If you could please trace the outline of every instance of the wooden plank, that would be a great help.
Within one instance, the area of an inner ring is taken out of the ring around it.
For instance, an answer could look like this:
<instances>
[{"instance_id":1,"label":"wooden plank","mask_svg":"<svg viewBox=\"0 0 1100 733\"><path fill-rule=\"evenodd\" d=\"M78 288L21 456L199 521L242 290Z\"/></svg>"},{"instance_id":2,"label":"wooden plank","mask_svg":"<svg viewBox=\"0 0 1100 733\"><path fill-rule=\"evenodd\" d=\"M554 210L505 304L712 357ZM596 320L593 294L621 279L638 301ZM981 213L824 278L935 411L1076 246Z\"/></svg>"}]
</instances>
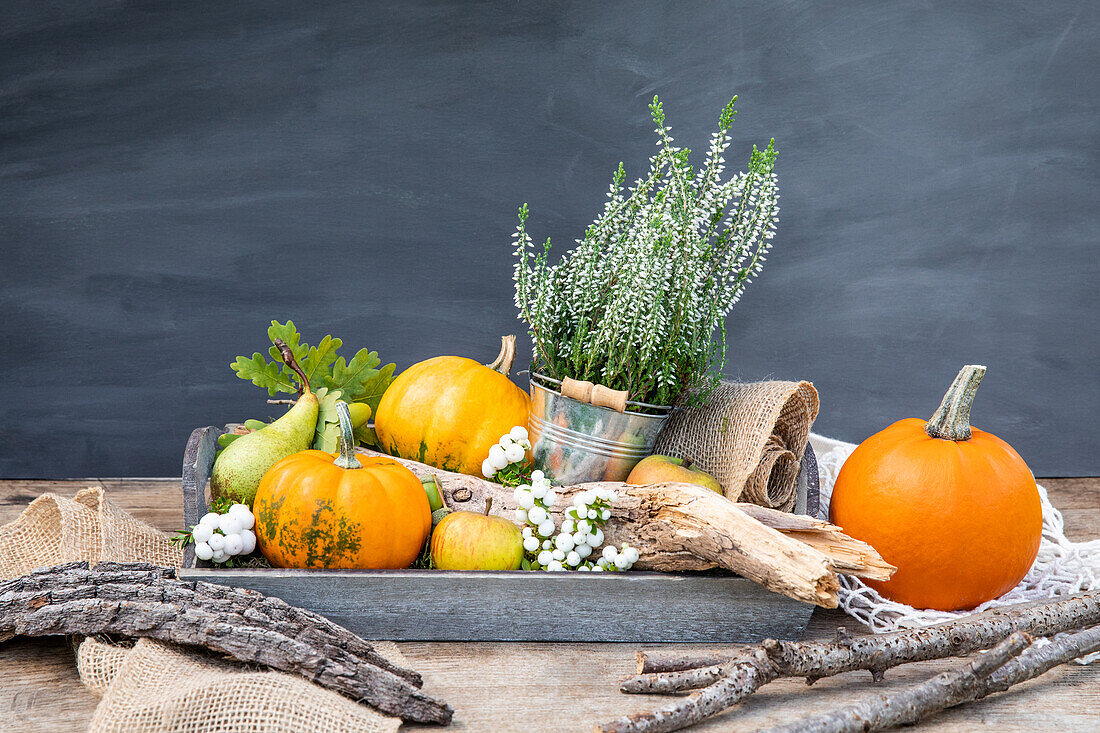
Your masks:
<instances>
[{"instance_id":1,"label":"wooden plank","mask_svg":"<svg viewBox=\"0 0 1100 733\"><path fill-rule=\"evenodd\" d=\"M68 639L59 637L31 639L17 638L4 643L0 649L0 730L51 733L82 733L87 730L99 698L87 690L80 681L76 669L73 648Z\"/></svg>"},{"instance_id":2,"label":"wooden plank","mask_svg":"<svg viewBox=\"0 0 1100 733\"><path fill-rule=\"evenodd\" d=\"M743 577L642 572L591 573L470 572L429 570L389 571L345 571L209 569L181 569L180 577L253 589L318 612L366 638L402 640L446 640L652 642L686 642L724 640L749 643L767 638L800 639L814 607L768 591Z\"/></svg>"},{"instance_id":3,"label":"wooden plank","mask_svg":"<svg viewBox=\"0 0 1100 733\"><path fill-rule=\"evenodd\" d=\"M1100 478L1060 478L1058 479L1039 479L1039 483L1046 488L1053 505L1063 513L1065 534L1070 538L1079 541L1097 538L1100 534Z\"/></svg>"},{"instance_id":4,"label":"wooden plank","mask_svg":"<svg viewBox=\"0 0 1100 733\"><path fill-rule=\"evenodd\" d=\"M183 528L180 494L180 478L130 479L108 479L87 478L45 481L37 480L0 480L0 525L16 519L31 501L44 493L50 492L70 497L82 489L91 486L101 486L116 504L163 531L172 532Z\"/></svg>"},{"instance_id":5,"label":"wooden plank","mask_svg":"<svg viewBox=\"0 0 1100 733\"><path fill-rule=\"evenodd\" d=\"M633 671L635 644L402 642L397 645L411 666L424 674L426 693L446 699L457 709L451 728L416 726L407 730L515 732L537 730L549 733L588 730L592 723L658 706L668 698L623 695L617 691L617 678ZM98 699L79 684L69 644L62 638L8 641L0 655L0 729L60 733L85 731ZM1008 693L996 695L982 702L948 711L922 723L920 730L936 733L969 733L976 730L1010 733L1096 731L1095 711L1100 705L1100 666L1065 665ZM872 685L868 674L854 673L822 680L809 689L802 680L778 680L734 710L691 730L702 732L756 729L851 702L866 694L916 682L948 669L952 662L928 662L889 671L884 688ZM837 621L856 631L843 613L817 610L811 636L831 634ZM693 650L720 648L713 645L692 645Z\"/></svg>"}]
</instances>

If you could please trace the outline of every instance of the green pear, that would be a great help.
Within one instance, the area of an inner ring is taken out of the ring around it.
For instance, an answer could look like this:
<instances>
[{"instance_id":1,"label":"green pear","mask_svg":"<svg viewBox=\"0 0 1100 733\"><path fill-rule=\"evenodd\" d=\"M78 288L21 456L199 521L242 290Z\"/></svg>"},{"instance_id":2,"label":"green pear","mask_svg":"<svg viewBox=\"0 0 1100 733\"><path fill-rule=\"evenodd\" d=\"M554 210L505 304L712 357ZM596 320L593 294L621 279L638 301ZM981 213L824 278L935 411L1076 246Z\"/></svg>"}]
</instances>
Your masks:
<instances>
[{"instance_id":1,"label":"green pear","mask_svg":"<svg viewBox=\"0 0 1100 733\"><path fill-rule=\"evenodd\" d=\"M315 433L319 408L318 400L309 387L308 381L295 361L292 353L281 339L275 339L285 361L300 377L301 392L295 403L286 414L261 429L238 438L228 445L217 457L211 475L211 493L214 498L228 498L236 502L251 506L262 478L271 466L288 456L307 449L311 446Z\"/></svg>"}]
</instances>

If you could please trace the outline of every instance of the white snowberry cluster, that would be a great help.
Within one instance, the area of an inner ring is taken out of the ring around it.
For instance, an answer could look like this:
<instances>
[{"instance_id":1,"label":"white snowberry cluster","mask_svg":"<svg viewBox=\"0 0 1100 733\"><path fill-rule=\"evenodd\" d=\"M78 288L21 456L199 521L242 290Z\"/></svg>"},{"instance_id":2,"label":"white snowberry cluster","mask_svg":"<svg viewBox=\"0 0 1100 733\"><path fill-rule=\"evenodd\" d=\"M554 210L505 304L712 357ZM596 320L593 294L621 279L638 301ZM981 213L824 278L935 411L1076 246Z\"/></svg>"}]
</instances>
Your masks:
<instances>
[{"instance_id":1,"label":"white snowberry cluster","mask_svg":"<svg viewBox=\"0 0 1100 733\"><path fill-rule=\"evenodd\" d=\"M245 504L234 504L224 513L210 512L203 516L199 524L193 527L191 536L195 544L196 557L219 564L223 564L233 557L252 553L256 546L256 536L252 529L255 524L255 517Z\"/></svg>"},{"instance_id":2,"label":"white snowberry cluster","mask_svg":"<svg viewBox=\"0 0 1100 733\"><path fill-rule=\"evenodd\" d=\"M548 510L556 504L557 494L541 470L532 472L532 484L518 486L513 495L520 507L516 513L516 519L523 523L524 550L529 554L525 564L532 569L594 571L628 570L638 558L637 550L624 544L621 550L611 546L604 548L602 555L594 562L588 559L604 541L603 527L611 515L610 506L615 497L614 491L604 488L587 490L574 497L573 505L567 511L559 531Z\"/></svg>"},{"instance_id":3,"label":"white snowberry cluster","mask_svg":"<svg viewBox=\"0 0 1100 733\"><path fill-rule=\"evenodd\" d=\"M482 463L482 473L488 479L492 479L497 473L515 464L522 464L525 460L527 451L531 449L527 428L520 426L515 426L507 433L502 436L497 444L490 448L488 456Z\"/></svg>"},{"instance_id":4,"label":"white snowberry cluster","mask_svg":"<svg viewBox=\"0 0 1100 733\"><path fill-rule=\"evenodd\" d=\"M529 525L524 528L525 548L528 552L534 552L538 549L534 543L540 543L554 536L556 526L549 511L556 503L557 495L549 480L541 470L534 470L531 476L531 484L520 484L514 491L514 498L519 507L516 511L516 518L519 523Z\"/></svg>"},{"instance_id":5,"label":"white snowberry cluster","mask_svg":"<svg viewBox=\"0 0 1100 733\"><path fill-rule=\"evenodd\" d=\"M595 571L604 570L629 570L639 558L639 553L637 549L624 543L620 549L613 546L608 546L603 549L602 556L591 569Z\"/></svg>"}]
</instances>

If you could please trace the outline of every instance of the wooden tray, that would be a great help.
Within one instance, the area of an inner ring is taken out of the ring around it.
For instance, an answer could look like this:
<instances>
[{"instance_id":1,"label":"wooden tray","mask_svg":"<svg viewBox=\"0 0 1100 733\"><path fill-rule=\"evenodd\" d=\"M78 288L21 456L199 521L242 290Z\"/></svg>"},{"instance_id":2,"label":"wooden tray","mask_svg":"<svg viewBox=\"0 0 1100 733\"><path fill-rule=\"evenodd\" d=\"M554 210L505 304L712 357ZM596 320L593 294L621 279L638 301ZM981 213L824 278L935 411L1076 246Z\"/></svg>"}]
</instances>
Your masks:
<instances>
[{"instance_id":1,"label":"wooden tray","mask_svg":"<svg viewBox=\"0 0 1100 733\"><path fill-rule=\"evenodd\" d=\"M266 568L223 569L195 559L192 546L187 548L180 577L257 590L319 613L369 639L408 640L658 642L749 643L768 638L795 640L802 636L814 607L766 590L751 581L726 572L685 573L627 572L622 573L441 571L437 570L293 570ZM212 426L193 430L185 452L182 483L185 526L194 526L207 511L206 489L222 428ZM818 513L818 473L813 449L807 446L799 477L797 512Z\"/></svg>"}]
</instances>

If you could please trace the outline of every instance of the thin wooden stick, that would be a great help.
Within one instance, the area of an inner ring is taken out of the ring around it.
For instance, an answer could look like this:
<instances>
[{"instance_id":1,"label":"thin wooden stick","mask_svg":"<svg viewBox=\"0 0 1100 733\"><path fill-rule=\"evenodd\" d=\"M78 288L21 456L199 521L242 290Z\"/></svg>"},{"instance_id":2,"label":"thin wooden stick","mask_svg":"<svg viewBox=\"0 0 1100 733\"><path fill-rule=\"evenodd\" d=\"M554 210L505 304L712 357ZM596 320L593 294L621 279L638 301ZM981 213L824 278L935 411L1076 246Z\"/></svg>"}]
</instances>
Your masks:
<instances>
[{"instance_id":1,"label":"thin wooden stick","mask_svg":"<svg viewBox=\"0 0 1100 733\"><path fill-rule=\"evenodd\" d=\"M1089 629L1057 635L1048 644L1034 644L1016 659L1006 664L990 677L977 695L978 699L993 693L1005 691L1015 685L1041 675L1057 666L1090 654L1100 651L1100 626L1095 626Z\"/></svg>"},{"instance_id":2,"label":"thin wooden stick","mask_svg":"<svg viewBox=\"0 0 1100 733\"><path fill-rule=\"evenodd\" d=\"M1018 629L1034 636L1046 636L1100 623L1100 590L1049 601L1032 602L1005 607L940 625L850 638L841 628L837 640L829 642L780 642L769 640L761 644L783 676L802 676L812 680L845 672L866 669L878 678L888 668L910 662L964 655L993 645ZM620 688L622 692L648 694L674 694L708 684L739 658L736 652L725 656L720 662L675 671L635 675L623 679ZM693 679L699 679L703 684L692 684Z\"/></svg>"},{"instance_id":3,"label":"thin wooden stick","mask_svg":"<svg viewBox=\"0 0 1100 733\"><path fill-rule=\"evenodd\" d=\"M997 609L942 625L853 638L841 632L835 642L781 642L770 639L755 647L748 647L724 663L685 670L633 676L623 679L620 690L635 693L676 693L697 688L695 692L654 711L626 716L596 727L606 733L635 733L679 730L733 706L768 682L781 677L806 677L808 681L856 670L869 670L877 681L885 670L901 664L962 655L992 647L1018 630L1039 637L1100 624L1100 590L1051 601L1035 602Z\"/></svg>"},{"instance_id":4,"label":"thin wooden stick","mask_svg":"<svg viewBox=\"0 0 1100 733\"><path fill-rule=\"evenodd\" d=\"M730 659L730 655L717 653L698 655L685 654L680 652L668 653L658 653L655 657L653 652L640 650L635 654L637 665L637 671L638 675L665 672L673 672L702 667L717 665Z\"/></svg>"},{"instance_id":5,"label":"thin wooden stick","mask_svg":"<svg viewBox=\"0 0 1100 733\"><path fill-rule=\"evenodd\" d=\"M974 699L980 690L985 688L991 675L1020 654L1031 642L1030 637L1022 632L1016 632L976 659L950 671L942 673L920 684L889 693L871 696L863 700L813 718L807 718L769 729L766 733L859 733L865 731L875 731L916 722L928 714Z\"/></svg>"},{"instance_id":6,"label":"thin wooden stick","mask_svg":"<svg viewBox=\"0 0 1100 733\"><path fill-rule=\"evenodd\" d=\"M1034 643L1017 656L997 665L998 659L992 657L1022 632L1017 632L967 668L980 664L996 669L990 674L965 677L966 667L957 672L944 674L915 687L875 697L824 715L797 721L772 729L768 733L833 733L877 730L907 723L912 723L945 708L970 702L996 692L1003 692L1020 683L1035 678L1060 665L1100 649L1100 625L1086 630L1058 635L1049 644Z\"/></svg>"}]
</instances>

